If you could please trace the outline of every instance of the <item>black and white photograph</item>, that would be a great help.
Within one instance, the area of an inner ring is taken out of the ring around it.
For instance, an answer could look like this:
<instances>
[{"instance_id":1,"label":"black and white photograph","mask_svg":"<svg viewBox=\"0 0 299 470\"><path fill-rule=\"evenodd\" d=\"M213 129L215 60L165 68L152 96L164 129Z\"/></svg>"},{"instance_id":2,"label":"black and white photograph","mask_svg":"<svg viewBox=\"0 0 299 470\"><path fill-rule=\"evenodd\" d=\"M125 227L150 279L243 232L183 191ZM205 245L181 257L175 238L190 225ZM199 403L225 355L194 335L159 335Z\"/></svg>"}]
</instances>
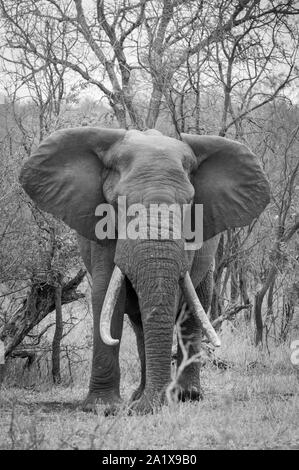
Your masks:
<instances>
[{"instance_id":1,"label":"black and white photograph","mask_svg":"<svg viewBox=\"0 0 299 470\"><path fill-rule=\"evenodd\" d=\"M201 465L206 451L299 450L299 0L0 0L0 450L89 451L97 464L135 467L142 465Z\"/></svg>"}]
</instances>

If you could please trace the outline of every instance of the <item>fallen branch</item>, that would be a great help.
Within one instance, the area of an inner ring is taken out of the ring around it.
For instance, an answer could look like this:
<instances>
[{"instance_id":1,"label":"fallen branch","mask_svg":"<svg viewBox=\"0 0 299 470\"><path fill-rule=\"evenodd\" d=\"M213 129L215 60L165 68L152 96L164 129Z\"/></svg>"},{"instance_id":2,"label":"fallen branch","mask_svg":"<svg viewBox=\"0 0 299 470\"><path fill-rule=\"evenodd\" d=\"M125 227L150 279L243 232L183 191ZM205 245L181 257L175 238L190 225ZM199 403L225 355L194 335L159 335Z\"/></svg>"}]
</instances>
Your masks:
<instances>
[{"instance_id":1,"label":"fallen branch","mask_svg":"<svg viewBox=\"0 0 299 470\"><path fill-rule=\"evenodd\" d=\"M11 352L10 357L13 358L22 358L27 359L27 363L26 364L28 368L32 365L36 358L36 351L28 349L15 349L15 350Z\"/></svg>"},{"instance_id":2,"label":"fallen branch","mask_svg":"<svg viewBox=\"0 0 299 470\"><path fill-rule=\"evenodd\" d=\"M223 314L221 315L216 319L212 322L212 326L216 329L219 329L224 320L232 319L236 314L245 309L248 309L252 307L252 305L251 304L247 304L245 305L235 306L228 310Z\"/></svg>"},{"instance_id":3,"label":"fallen branch","mask_svg":"<svg viewBox=\"0 0 299 470\"><path fill-rule=\"evenodd\" d=\"M28 333L46 317L50 313L55 310L55 286L46 283L37 282L39 283L33 283L29 292L21 307L17 311L3 328L0 334L0 339L6 343L5 358L9 357L15 349L22 341ZM85 297L85 294L76 291L77 288L82 281L86 274L86 270L80 269L73 279L62 285L61 305L65 305Z\"/></svg>"}]
</instances>

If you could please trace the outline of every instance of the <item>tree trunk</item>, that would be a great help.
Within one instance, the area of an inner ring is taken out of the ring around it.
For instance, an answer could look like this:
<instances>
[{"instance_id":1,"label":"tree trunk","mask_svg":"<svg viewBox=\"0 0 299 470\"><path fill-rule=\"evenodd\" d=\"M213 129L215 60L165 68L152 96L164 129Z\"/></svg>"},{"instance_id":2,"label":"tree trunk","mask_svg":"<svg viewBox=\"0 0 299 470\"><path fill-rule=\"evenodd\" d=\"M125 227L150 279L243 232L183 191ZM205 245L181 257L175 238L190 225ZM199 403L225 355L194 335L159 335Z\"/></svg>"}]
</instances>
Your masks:
<instances>
[{"instance_id":1,"label":"tree trunk","mask_svg":"<svg viewBox=\"0 0 299 470\"><path fill-rule=\"evenodd\" d=\"M293 284L292 291L291 300L293 307L293 314L291 323L290 328L290 340L291 358L291 362L294 368L295 372L297 376L297 380L299 381L299 283L298 281Z\"/></svg>"},{"instance_id":2,"label":"tree trunk","mask_svg":"<svg viewBox=\"0 0 299 470\"><path fill-rule=\"evenodd\" d=\"M279 339L282 342L286 341L288 333L289 333L293 321L295 309L293 302L289 298L288 296L283 296L283 301L282 316L280 328Z\"/></svg>"},{"instance_id":3,"label":"tree trunk","mask_svg":"<svg viewBox=\"0 0 299 470\"><path fill-rule=\"evenodd\" d=\"M0 340L0 387L4 379L5 367L5 361L4 357L5 353L4 346L4 342Z\"/></svg>"},{"instance_id":4,"label":"tree trunk","mask_svg":"<svg viewBox=\"0 0 299 470\"><path fill-rule=\"evenodd\" d=\"M264 295L265 294L261 291L260 291L256 294L255 299L254 311L255 325L255 344L256 346L263 342L263 329L262 310L262 306Z\"/></svg>"},{"instance_id":5,"label":"tree trunk","mask_svg":"<svg viewBox=\"0 0 299 470\"><path fill-rule=\"evenodd\" d=\"M231 283L230 296L230 300L231 304L233 304L237 303L239 295L237 277L238 277L237 268L237 264L238 263L234 262L231 268Z\"/></svg>"},{"instance_id":6,"label":"tree trunk","mask_svg":"<svg viewBox=\"0 0 299 470\"><path fill-rule=\"evenodd\" d=\"M239 263L238 253L239 249L239 238L234 229L228 230L228 243L230 243L230 249L233 259L229 267L231 275L231 281L230 298L231 304L237 303L239 295L239 285L238 281Z\"/></svg>"},{"instance_id":7,"label":"tree trunk","mask_svg":"<svg viewBox=\"0 0 299 470\"><path fill-rule=\"evenodd\" d=\"M250 301L247 288L247 281L246 276L244 272L244 268L240 265L239 274L239 287L241 295L242 300L245 305L250 304ZM246 310L244 317L247 322L250 322L251 318L251 307Z\"/></svg>"},{"instance_id":8,"label":"tree trunk","mask_svg":"<svg viewBox=\"0 0 299 470\"><path fill-rule=\"evenodd\" d=\"M219 241L218 247L216 253L215 259L214 282L214 286L212 299L210 313L211 320L215 320L215 319L222 314L220 299L221 284L221 280L224 268L223 258L224 248L224 236L225 235L221 234Z\"/></svg>"},{"instance_id":9,"label":"tree trunk","mask_svg":"<svg viewBox=\"0 0 299 470\"><path fill-rule=\"evenodd\" d=\"M291 314L289 329L290 333L291 341L295 340L299 340L299 281L295 282L294 282L291 288L291 291L289 295L289 299L288 303L292 309L292 316Z\"/></svg>"},{"instance_id":10,"label":"tree trunk","mask_svg":"<svg viewBox=\"0 0 299 470\"><path fill-rule=\"evenodd\" d=\"M264 298L270 287L275 281L277 273L278 258L276 258L276 264L272 264L261 289L257 292L255 296L254 315L256 331L255 332L255 344L256 346L263 341L263 329L262 310L262 306Z\"/></svg>"},{"instance_id":11,"label":"tree trunk","mask_svg":"<svg viewBox=\"0 0 299 470\"><path fill-rule=\"evenodd\" d=\"M273 277L268 292L267 301L267 305L266 324L267 332L266 334L267 336L270 332L273 325L273 332L275 340L276 340L276 328L275 319L273 311L273 302L274 290L276 279L276 277Z\"/></svg>"},{"instance_id":12,"label":"tree trunk","mask_svg":"<svg viewBox=\"0 0 299 470\"><path fill-rule=\"evenodd\" d=\"M160 108L162 97L162 92L159 86L160 85L154 84L152 93L149 105L148 112L146 119L146 124L147 128L152 129L154 129L159 115Z\"/></svg>"},{"instance_id":13,"label":"tree trunk","mask_svg":"<svg viewBox=\"0 0 299 470\"><path fill-rule=\"evenodd\" d=\"M63 333L62 310L61 298L62 296L62 289L61 285L57 285L55 289L55 298L56 318L56 322L55 331L52 344L52 375L54 384L58 384L61 383L60 362L60 346L62 338Z\"/></svg>"}]
</instances>

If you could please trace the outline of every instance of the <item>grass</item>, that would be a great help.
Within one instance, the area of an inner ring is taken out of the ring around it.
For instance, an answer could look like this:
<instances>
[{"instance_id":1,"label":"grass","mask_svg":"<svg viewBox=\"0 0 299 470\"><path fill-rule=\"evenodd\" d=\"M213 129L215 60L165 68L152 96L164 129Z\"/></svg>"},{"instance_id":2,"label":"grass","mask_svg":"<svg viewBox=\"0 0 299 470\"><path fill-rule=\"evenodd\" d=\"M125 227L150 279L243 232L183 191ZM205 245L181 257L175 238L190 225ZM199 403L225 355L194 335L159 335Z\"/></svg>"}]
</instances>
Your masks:
<instances>
[{"instance_id":1,"label":"grass","mask_svg":"<svg viewBox=\"0 0 299 470\"><path fill-rule=\"evenodd\" d=\"M208 360L202 371L202 383L205 393L204 401L197 403L181 403L165 406L153 415L145 416L127 416L125 409L116 416L104 417L99 410L98 415L83 413L79 407L88 387L77 378L72 385L55 387L46 382L26 388L4 387L0 393L0 449L168 449L172 450L185 449L299 449L299 405L298 382L289 360L289 352L286 346L272 347L270 355L258 350L251 345L246 331L237 331L223 331L223 345L217 354L230 365L226 370L217 369ZM131 334L127 327L122 348L122 393L126 400L138 382L138 363L135 346L132 341Z\"/></svg>"}]
</instances>

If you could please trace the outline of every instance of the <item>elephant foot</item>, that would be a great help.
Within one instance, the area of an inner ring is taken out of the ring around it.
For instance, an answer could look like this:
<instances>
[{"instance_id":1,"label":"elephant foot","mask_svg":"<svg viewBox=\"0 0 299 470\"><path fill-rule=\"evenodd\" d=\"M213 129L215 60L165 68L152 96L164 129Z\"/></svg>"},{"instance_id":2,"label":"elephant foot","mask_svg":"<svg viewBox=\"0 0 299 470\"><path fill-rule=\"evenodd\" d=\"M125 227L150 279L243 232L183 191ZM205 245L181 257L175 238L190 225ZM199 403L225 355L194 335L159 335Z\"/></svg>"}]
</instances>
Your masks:
<instances>
[{"instance_id":1,"label":"elephant foot","mask_svg":"<svg viewBox=\"0 0 299 470\"><path fill-rule=\"evenodd\" d=\"M164 392L157 394L152 394L148 392L143 391L141 395L137 400L133 401L129 407L129 414L136 414L140 415L151 414L158 410L165 402L165 394Z\"/></svg>"},{"instance_id":2,"label":"elephant foot","mask_svg":"<svg viewBox=\"0 0 299 470\"><path fill-rule=\"evenodd\" d=\"M201 387L197 386L191 386L187 388L179 387L177 396L179 401L185 402L188 401L199 401L203 399L203 392Z\"/></svg>"},{"instance_id":3,"label":"elephant foot","mask_svg":"<svg viewBox=\"0 0 299 470\"><path fill-rule=\"evenodd\" d=\"M200 384L201 383L200 378L200 364L194 363L184 369L182 374L179 376L177 385L176 389L177 399L182 402L189 401L198 401L203 399L203 390Z\"/></svg>"},{"instance_id":4,"label":"elephant foot","mask_svg":"<svg viewBox=\"0 0 299 470\"><path fill-rule=\"evenodd\" d=\"M102 413L106 416L113 415L117 414L121 408L122 402L120 396L114 393L109 394L104 396L100 394L89 393L82 405L82 411L86 412L90 412L98 414L98 413Z\"/></svg>"}]
</instances>

